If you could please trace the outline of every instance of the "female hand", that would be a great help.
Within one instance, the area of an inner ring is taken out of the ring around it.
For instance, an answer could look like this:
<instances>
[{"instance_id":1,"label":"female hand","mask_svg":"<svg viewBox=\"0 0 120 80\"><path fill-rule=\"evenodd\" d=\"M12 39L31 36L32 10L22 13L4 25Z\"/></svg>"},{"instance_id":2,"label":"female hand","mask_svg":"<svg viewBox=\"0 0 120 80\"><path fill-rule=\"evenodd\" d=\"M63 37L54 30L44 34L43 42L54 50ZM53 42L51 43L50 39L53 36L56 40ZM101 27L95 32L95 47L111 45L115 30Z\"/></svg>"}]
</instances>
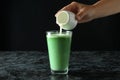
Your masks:
<instances>
[{"instance_id":1,"label":"female hand","mask_svg":"<svg viewBox=\"0 0 120 80\"><path fill-rule=\"evenodd\" d=\"M115 14L120 13L120 3L119 5L120 1L120 0L99 0L99 1L91 5L82 4L77 2L73 2L62 8L61 10L65 10L70 11L74 13L75 13L77 21L79 22L77 23L82 23L90 21L94 19L108 16Z\"/></svg>"},{"instance_id":2,"label":"female hand","mask_svg":"<svg viewBox=\"0 0 120 80\"><path fill-rule=\"evenodd\" d=\"M79 22L77 23L82 23L90 21L94 19L95 17L95 13L94 6L90 5L82 4L77 2L73 2L69 4L61 9L60 12L61 10L65 10L70 11L74 13L76 17L76 20ZM56 13L56 15L57 15L57 14ZM59 12L59 11L58 11L58 12Z\"/></svg>"}]
</instances>

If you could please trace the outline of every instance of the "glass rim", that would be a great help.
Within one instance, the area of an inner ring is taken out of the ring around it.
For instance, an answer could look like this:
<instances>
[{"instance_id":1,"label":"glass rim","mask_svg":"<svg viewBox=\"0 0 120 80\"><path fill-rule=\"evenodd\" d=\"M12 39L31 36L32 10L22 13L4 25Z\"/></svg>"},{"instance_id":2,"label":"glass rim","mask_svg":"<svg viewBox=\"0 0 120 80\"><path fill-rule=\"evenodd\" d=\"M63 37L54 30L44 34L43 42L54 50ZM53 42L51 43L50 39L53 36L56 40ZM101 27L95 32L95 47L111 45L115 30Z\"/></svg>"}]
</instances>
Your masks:
<instances>
[{"instance_id":1,"label":"glass rim","mask_svg":"<svg viewBox=\"0 0 120 80\"><path fill-rule=\"evenodd\" d=\"M59 33L61 31L57 30L48 30L50 31L46 31L46 33L49 33L56 32L54 33L58 32ZM62 32L73 32L71 31L66 30L68 31L64 30L63 30Z\"/></svg>"},{"instance_id":2,"label":"glass rim","mask_svg":"<svg viewBox=\"0 0 120 80\"><path fill-rule=\"evenodd\" d=\"M49 36L47 35L58 34L63 35L61 34L69 35L72 35L72 31L62 31L62 34L59 33L61 32L58 30L49 30L51 31L46 31L46 35Z\"/></svg>"}]
</instances>

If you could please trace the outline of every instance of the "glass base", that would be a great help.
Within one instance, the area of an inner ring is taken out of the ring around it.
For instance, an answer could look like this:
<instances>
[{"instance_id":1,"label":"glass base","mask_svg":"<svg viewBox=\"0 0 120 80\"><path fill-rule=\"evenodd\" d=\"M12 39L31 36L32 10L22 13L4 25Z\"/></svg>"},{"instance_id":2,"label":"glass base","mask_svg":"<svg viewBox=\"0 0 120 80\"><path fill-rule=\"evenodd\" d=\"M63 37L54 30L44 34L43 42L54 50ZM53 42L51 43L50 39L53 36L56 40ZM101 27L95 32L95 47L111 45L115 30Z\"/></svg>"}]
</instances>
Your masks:
<instances>
[{"instance_id":1,"label":"glass base","mask_svg":"<svg viewBox=\"0 0 120 80\"><path fill-rule=\"evenodd\" d=\"M51 70L51 73L54 74L68 74L68 70L60 71L55 70Z\"/></svg>"}]
</instances>

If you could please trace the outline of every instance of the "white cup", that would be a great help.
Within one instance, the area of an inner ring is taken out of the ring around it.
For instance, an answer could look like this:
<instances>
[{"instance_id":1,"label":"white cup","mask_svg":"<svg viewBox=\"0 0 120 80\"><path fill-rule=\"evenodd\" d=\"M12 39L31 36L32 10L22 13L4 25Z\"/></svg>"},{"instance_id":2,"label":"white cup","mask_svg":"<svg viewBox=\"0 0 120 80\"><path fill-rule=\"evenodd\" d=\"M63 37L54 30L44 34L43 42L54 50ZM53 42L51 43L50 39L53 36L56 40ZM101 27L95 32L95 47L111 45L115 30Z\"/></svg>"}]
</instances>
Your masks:
<instances>
[{"instance_id":1,"label":"white cup","mask_svg":"<svg viewBox=\"0 0 120 80\"><path fill-rule=\"evenodd\" d=\"M77 24L77 20L75 18L75 14L69 11L64 11L66 10L62 11L59 11L56 16L56 22L62 29L67 30L71 30L75 28Z\"/></svg>"}]
</instances>

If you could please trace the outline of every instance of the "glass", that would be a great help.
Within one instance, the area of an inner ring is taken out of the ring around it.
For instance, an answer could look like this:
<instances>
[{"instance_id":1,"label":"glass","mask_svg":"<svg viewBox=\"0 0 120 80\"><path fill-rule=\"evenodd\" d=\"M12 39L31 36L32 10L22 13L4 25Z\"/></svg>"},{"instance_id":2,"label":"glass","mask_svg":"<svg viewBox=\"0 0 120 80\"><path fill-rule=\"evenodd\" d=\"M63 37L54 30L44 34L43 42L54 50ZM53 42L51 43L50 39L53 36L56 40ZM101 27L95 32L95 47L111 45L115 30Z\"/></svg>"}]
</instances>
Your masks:
<instances>
[{"instance_id":1,"label":"glass","mask_svg":"<svg viewBox=\"0 0 120 80\"><path fill-rule=\"evenodd\" d=\"M59 31L47 31L46 35L47 41L48 50L49 58L50 66L52 75L53 74L66 74L68 73L69 59L70 55L71 43L72 35L72 31L63 31L60 35Z\"/></svg>"}]
</instances>

